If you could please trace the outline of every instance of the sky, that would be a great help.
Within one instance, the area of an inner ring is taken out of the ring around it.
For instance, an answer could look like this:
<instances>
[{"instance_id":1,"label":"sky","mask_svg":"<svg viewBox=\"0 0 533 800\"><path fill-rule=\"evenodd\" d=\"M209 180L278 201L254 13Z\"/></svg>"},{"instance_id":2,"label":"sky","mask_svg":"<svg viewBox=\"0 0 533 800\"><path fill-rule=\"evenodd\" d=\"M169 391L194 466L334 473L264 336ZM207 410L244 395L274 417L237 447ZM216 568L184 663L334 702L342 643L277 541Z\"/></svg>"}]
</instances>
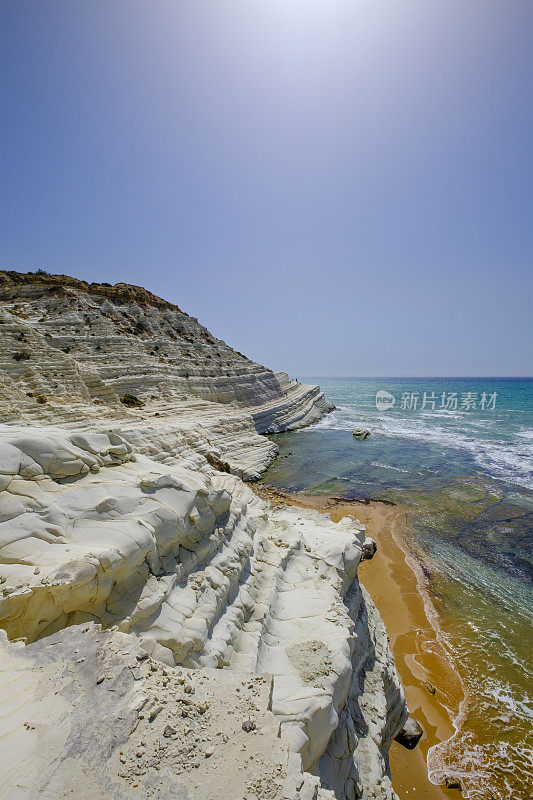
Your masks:
<instances>
[{"instance_id":1,"label":"sky","mask_svg":"<svg viewBox=\"0 0 533 800\"><path fill-rule=\"evenodd\" d=\"M442 0L371 2L324 0L224 0L12 2L1 4L1 266L24 271L43 269L92 281L137 283L174 302L235 348L261 363L294 376L407 375L533 375L531 308L533 261L533 116L531 99L533 2Z\"/></svg>"}]
</instances>

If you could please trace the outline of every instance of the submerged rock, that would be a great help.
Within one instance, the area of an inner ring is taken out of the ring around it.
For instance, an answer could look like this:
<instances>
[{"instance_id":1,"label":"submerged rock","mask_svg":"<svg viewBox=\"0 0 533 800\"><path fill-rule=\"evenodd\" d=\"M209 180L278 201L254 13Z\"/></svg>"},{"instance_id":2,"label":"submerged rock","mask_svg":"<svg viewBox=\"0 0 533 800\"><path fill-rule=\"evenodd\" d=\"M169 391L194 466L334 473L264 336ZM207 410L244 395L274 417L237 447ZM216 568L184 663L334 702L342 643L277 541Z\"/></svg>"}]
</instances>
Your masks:
<instances>
[{"instance_id":1,"label":"submerged rock","mask_svg":"<svg viewBox=\"0 0 533 800\"><path fill-rule=\"evenodd\" d=\"M462 789L462 785L460 779L454 776L447 776L445 782L446 788L451 789L456 789L460 791Z\"/></svg>"}]
</instances>

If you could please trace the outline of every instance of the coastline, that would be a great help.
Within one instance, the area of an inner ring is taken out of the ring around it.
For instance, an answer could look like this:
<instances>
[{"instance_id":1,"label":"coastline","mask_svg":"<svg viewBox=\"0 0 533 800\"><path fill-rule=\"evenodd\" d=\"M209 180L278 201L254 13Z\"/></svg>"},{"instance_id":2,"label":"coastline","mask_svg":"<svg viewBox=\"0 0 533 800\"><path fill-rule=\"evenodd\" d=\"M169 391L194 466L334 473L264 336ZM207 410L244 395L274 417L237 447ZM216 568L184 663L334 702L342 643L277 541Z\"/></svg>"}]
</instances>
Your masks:
<instances>
[{"instance_id":1,"label":"coastline","mask_svg":"<svg viewBox=\"0 0 533 800\"><path fill-rule=\"evenodd\" d=\"M143 653L170 667L223 666L246 676L260 660L262 671L294 681L275 680L276 710L288 708L287 743L297 727L307 750L299 772L316 787L318 777L307 772L322 751L321 775L338 796L353 797L358 779L365 795L391 796L391 780L400 800L460 798L460 792L432 784L450 777L462 780L464 798L525 797L527 793L530 710L522 692L530 673L527 587L518 577L527 569L531 496L519 489L524 473L513 467L529 431L515 412L525 411L530 385L495 384L506 400L492 432L472 415L414 419L414 414L375 416L373 388L409 389L402 381L325 381L338 410L316 426L332 406L316 382L307 386L250 361L214 337L188 315L136 287L89 284L55 275L18 285L16 272L0 274L4 419L0 489L11 516L3 532L4 561L0 575L2 626L11 640L25 641L30 659L57 630L69 654L78 629L89 621L142 641ZM332 523L347 515L360 519L380 546L372 562L362 563L348 599L354 610L350 620L344 612L345 589L354 580L359 559L332 559L353 543L353 534ZM425 731L417 748L409 752L393 742L388 757L379 746L405 708L401 680L410 712ZM323 700L298 706L310 680L323 689L330 710L338 708L337 685L350 675L349 696L334 730L319 736ZM372 597L357 642L353 639L355 607L363 584ZM354 424L366 424L377 434L362 446L351 436ZM506 466L493 476L485 460L496 452ZM478 384L451 379L453 389L476 389ZM105 636L92 644L99 654L109 645ZM92 750L79 750L88 772ZM274 501L268 511L252 492ZM110 783L102 765L102 799ZM94 724L104 728L107 704ZM454 448L459 436L470 444L462 450ZM158 513L172 501L172 516ZM43 536L48 519L59 521ZM361 657L349 659L352 643ZM339 665L321 651L322 642ZM15 523L23 534L13 541ZM329 686L318 684L324 670Z\"/></svg>"},{"instance_id":2,"label":"coastline","mask_svg":"<svg viewBox=\"0 0 533 800\"><path fill-rule=\"evenodd\" d=\"M350 514L367 526L378 547L373 559L360 564L359 578L376 604L386 627L397 670L401 678L411 715L423 726L424 734L417 747L410 752L394 741L390 749L390 765L393 785L398 795L419 800L439 800L462 797L459 791L432 784L428 776L427 757L429 749L450 738L455 732L451 717L457 715L464 694L461 680L452 667L431 623L413 566L409 563L408 552L403 539L409 532L408 514L403 508L375 501L359 502L329 496L300 493L290 494L255 484L254 491L273 502L312 508L330 515L334 522Z\"/></svg>"}]
</instances>

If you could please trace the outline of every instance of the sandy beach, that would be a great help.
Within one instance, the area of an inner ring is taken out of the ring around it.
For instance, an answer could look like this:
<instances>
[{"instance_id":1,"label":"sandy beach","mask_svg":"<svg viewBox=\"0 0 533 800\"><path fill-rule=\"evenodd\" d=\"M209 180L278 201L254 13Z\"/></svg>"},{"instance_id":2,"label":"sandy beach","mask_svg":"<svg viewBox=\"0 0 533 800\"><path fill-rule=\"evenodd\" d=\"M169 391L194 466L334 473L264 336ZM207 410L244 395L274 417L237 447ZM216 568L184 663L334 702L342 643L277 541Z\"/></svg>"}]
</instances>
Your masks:
<instances>
[{"instance_id":1,"label":"sandy beach","mask_svg":"<svg viewBox=\"0 0 533 800\"><path fill-rule=\"evenodd\" d=\"M312 508L329 513L335 522L347 515L352 515L368 526L369 534L377 542L378 548L373 560L361 563L359 575L361 581L378 607L387 629L397 668L402 681L411 715L423 726L424 734L418 746L412 752L393 742L390 752L390 765L394 788L400 797L421 800L438 800L461 797L459 791L433 785L429 780L426 761L428 750L437 743L447 740L454 732L448 708L455 714L463 697L462 685L458 676L452 668L428 618L415 573L406 559L405 540L409 533L407 514L402 508L374 501L362 502L344 500L324 495L290 494L279 492L257 484L253 487L258 493L272 501Z\"/></svg>"}]
</instances>

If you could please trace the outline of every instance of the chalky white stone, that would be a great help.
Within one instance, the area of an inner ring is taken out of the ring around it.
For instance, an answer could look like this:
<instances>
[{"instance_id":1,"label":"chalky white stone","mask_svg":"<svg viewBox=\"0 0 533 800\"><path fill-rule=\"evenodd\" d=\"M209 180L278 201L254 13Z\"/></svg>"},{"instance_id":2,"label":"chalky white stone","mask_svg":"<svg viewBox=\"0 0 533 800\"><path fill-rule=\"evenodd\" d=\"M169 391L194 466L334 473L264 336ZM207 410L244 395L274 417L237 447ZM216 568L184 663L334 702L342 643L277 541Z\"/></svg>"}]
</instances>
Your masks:
<instances>
[{"instance_id":1,"label":"chalky white stone","mask_svg":"<svg viewBox=\"0 0 533 800\"><path fill-rule=\"evenodd\" d=\"M294 507L271 508L242 481L258 478L278 450L262 433L315 422L332 407L316 387L305 387L253 363L213 337L193 319L136 287L110 288L107 296L72 278L48 282L0 274L0 408L4 422L0 427L0 624L11 641L2 643L0 665L7 678L0 704L0 732L5 748L6 799L87 796L130 798L133 780L147 796L229 800L245 792L274 800L394 798L387 767L388 746L408 718L405 701L379 614L357 580L357 564L374 550L362 524L348 516L335 525L327 515ZM205 739L195 779L182 753L172 749L177 724L183 738L189 729ZM149 759L152 730L167 744L167 758ZM258 760L243 762L239 780L235 768L242 745ZM128 410L118 398L134 393L145 405ZM260 675L267 687L252 698L248 689ZM226 778L210 784L209 769ZM160 781L160 771L169 768L172 777ZM250 742L265 737L256 753ZM248 719L255 723L248 733L242 727ZM24 350L30 357L12 358ZM90 773L90 785L79 780Z\"/></svg>"}]
</instances>

